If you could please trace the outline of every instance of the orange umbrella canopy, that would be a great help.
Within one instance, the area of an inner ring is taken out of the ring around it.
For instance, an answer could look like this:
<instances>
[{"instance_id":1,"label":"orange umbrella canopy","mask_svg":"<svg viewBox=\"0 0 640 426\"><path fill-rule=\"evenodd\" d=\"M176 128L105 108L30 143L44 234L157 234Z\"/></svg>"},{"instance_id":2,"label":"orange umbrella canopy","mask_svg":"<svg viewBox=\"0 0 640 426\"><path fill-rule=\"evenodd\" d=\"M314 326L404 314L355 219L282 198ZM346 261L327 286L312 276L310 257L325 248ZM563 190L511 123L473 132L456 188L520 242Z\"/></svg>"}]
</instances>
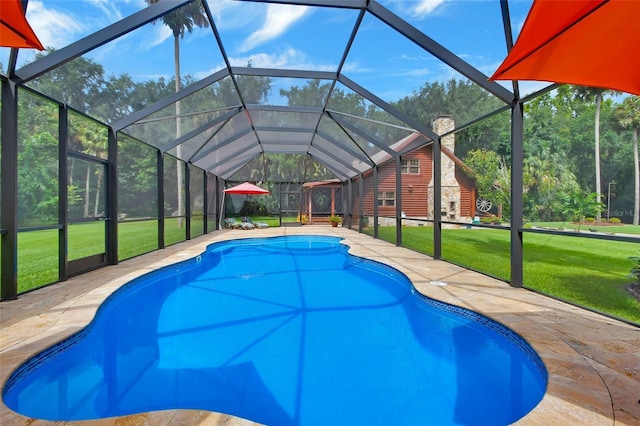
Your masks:
<instances>
[{"instance_id":1,"label":"orange umbrella canopy","mask_svg":"<svg viewBox=\"0 0 640 426\"><path fill-rule=\"evenodd\" d=\"M20 48L36 48L40 50L45 50L27 21L25 15L21 0L0 0L0 46Z\"/></svg>"},{"instance_id":2,"label":"orange umbrella canopy","mask_svg":"<svg viewBox=\"0 0 640 426\"><path fill-rule=\"evenodd\" d=\"M271 193L267 190L259 187L248 182L246 182L241 184L224 190L225 193L230 194L255 195L267 194Z\"/></svg>"},{"instance_id":3,"label":"orange umbrella canopy","mask_svg":"<svg viewBox=\"0 0 640 426\"><path fill-rule=\"evenodd\" d=\"M515 45L504 61L490 79L495 80L535 80L606 88L640 95L640 0L535 0Z\"/></svg>"}]
</instances>

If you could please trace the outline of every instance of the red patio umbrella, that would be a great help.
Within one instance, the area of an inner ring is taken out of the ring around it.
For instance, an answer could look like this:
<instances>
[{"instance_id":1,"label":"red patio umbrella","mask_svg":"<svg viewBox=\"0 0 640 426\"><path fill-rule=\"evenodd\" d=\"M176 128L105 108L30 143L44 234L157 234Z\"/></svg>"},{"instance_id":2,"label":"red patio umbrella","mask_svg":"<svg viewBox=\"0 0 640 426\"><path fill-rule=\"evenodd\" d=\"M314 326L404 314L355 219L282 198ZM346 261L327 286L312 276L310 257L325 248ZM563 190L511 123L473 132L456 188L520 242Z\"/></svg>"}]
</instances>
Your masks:
<instances>
[{"instance_id":1,"label":"red patio umbrella","mask_svg":"<svg viewBox=\"0 0 640 426\"><path fill-rule=\"evenodd\" d=\"M271 193L267 190L252 184L248 182L243 183L238 185L224 190L225 193L230 194L253 195L258 195L267 194Z\"/></svg>"},{"instance_id":2,"label":"red patio umbrella","mask_svg":"<svg viewBox=\"0 0 640 426\"><path fill-rule=\"evenodd\" d=\"M224 189L223 194L222 200L221 207L224 208L224 195L227 194L252 195L262 195L271 193L267 190L255 185L248 182L243 183L238 185L230 188ZM222 218L220 218L219 226L222 227Z\"/></svg>"},{"instance_id":3,"label":"red patio umbrella","mask_svg":"<svg viewBox=\"0 0 640 426\"><path fill-rule=\"evenodd\" d=\"M0 46L19 48L36 48L40 50L45 50L27 21L25 15L21 0L0 0Z\"/></svg>"},{"instance_id":4,"label":"red patio umbrella","mask_svg":"<svg viewBox=\"0 0 640 426\"><path fill-rule=\"evenodd\" d=\"M533 4L516 43L504 61L492 76L490 80L528 80L553 82L606 88L640 95L640 70L639 64L640 34L640 0L534 0Z\"/></svg>"}]
</instances>

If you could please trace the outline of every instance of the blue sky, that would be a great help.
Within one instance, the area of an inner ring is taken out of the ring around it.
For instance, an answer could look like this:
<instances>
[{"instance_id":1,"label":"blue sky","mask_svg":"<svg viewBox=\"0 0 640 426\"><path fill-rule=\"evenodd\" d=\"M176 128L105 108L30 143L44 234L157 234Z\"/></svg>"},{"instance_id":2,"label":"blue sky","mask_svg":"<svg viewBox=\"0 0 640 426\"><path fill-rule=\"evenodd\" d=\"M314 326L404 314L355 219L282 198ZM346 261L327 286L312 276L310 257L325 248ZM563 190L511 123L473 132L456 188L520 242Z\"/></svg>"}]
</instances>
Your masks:
<instances>
[{"instance_id":1,"label":"blue sky","mask_svg":"<svg viewBox=\"0 0 640 426\"><path fill-rule=\"evenodd\" d=\"M224 0L207 0L232 65L243 66L250 62L256 67L336 71L357 16L356 10L304 7ZM502 26L499 0L379 0L383 5L486 74L491 75L506 56L506 44L502 35ZM442 81L459 77L455 72L371 15L364 19L343 69L345 75L387 101L394 101L419 89L425 82ZM145 0L30 0L27 17L44 46L59 49L147 6ZM157 21L85 55L104 66L107 75L129 74L138 81L162 77L169 78L173 75L173 38L168 28ZM182 73L201 78L222 68L224 64L211 29L197 29L180 41ZM513 29L518 34L531 4L531 0L513 0L509 2ZM19 64L32 59L33 50L21 50ZM9 49L1 48L0 60L6 65ZM542 84L531 83L529 92ZM287 84L304 84L296 81Z\"/></svg>"}]
</instances>

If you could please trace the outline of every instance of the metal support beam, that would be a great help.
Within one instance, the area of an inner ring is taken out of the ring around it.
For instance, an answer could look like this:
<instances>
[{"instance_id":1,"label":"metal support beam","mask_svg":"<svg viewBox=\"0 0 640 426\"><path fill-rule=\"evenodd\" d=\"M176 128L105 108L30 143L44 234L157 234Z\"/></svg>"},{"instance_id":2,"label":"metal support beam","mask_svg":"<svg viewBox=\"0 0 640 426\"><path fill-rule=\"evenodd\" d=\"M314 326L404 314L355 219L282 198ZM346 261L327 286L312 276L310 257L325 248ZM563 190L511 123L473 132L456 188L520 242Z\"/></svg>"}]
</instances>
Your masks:
<instances>
[{"instance_id":1,"label":"metal support beam","mask_svg":"<svg viewBox=\"0 0 640 426\"><path fill-rule=\"evenodd\" d=\"M339 81L345 85L381 108L399 120L421 133L425 136L433 140L438 137L433 130L423 125L394 107L363 87L343 75L339 75Z\"/></svg>"},{"instance_id":2,"label":"metal support beam","mask_svg":"<svg viewBox=\"0 0 640 426\"><path fill-rule=\"evenodd\" d=\"M332 159L337 163L352 171L357 174L361 173L360 172L359 170L353 167L347 162L345 162L345 160L339 156L334 154L330 152L329 151L317 146L313 146L313 149Z\"/></svg>"},{"instance_id":3,"label":"metal support beam","mask_svg":"<svg viewBox=\"0 0 640 426\"><path fill-rule=\"evenodd\" d=\"M59 50L54 51L36 61L30 63L16 71L15 75L22 82L31 80L55 68L105 44L161 17L195 0L179 0L177 1L161 1L152 4L129 16Z\"/></svg>"},{"instance_id":4,"label":"metal support beam","mask_svg":"<svg viewBox=\"0 0 640 426\"><path fill-rule=\"evenodd\" d=\"M184 189L183 196L184 194L185 213L186 219L185 228L186 240L191 240L191 220L192 216L191 207L191 192L190 187L191 175L191 171L188 163L182 162L181 166L184 168Z\"/></svg>"},{"instance_id":5,"label":"metal support beam","mask_svg":"<svg viewBox=\"0 0 640 426\"><path fill-rule=\"evenodd\" d=\"M509 11L508 0L500 0L501 10L505 39L507 46L507 52L510 52L512 49L514 44L513 39L513 34L511 26L511 20ZM516 99L520 98L519 84L517 80L512 80L513 93Z\"/></svg>"},{"instance_id":6,"label":"metal support beam","mask_svg":"<svg viewBox=\"0 0 640 426\"><path fill-rule=\"evenodd\" d=\"M183 135L175 140L171 143L163 147L161 151L166 152L175 147L197 136L215 126L225 121L227 121L234 116L240 111L240 107L235 107L216 118ZM208 138L198 150L204 146L209 140Z\"/></svg>"},{"instance_id":7,"label":"metal support beam","mask_svg":"<svg viewBox=\"0 0 640 426\"><path fill-rule=\"evenodd\" d=\"M208 169L214 169L222 165L233 158L252 150L254 150L258 147L257 143L249 146L243 146L236 150L229 153L225 156L221 158L209 165ZM223 144L219 144L216 149L222 146L227 145L234 141L227 141ZM245 165L256 157L252 155L251 160L246 161L241 165ZM250 133L253 131L249 129L246 133ZM261 152L257 152L256 155L263 153ZM198 161L202 159L199 157Z\"/></svg>"},{"instance_id":8,"label":"metal support beam","mask_svg":"<svg viewBox=\"0 0 640 426\"><path fill-rule=\"evenodd\" d=\"M340 1L332 0L276 0L275 2L272 0L245 0L248 1L252 1L258 3L266 2L267 3L275 3L295 5L312 6L336 8L343 8L358 9L366 7L367 0L338 0Z\"/></svg>"},{"instance_id":9,"label":"metal support beam","mask_svg":"<svg viewBox=\"0 0 640 426\"><path fill-rule=\"evenodd\" d=\"M511 252L511 270L510 285L514 287L523 287L523 236L522 232L523 220L523 206L524 202L523 187L523 105L520 101L513 105L511 117L511 216L510 242Z\"/></svg>"},{"instance_id":10,"label":"metal support beam","mask_svg":"<svg viewBox=\"0 0 640 426\"><path fill-rule=\"evenodd\" d=\"M361 234L362 233L363 227L363 221L364 217L363 210L363 205L364 183L364 177L362 173L360 173L359 178L359 184L358 211L359 213L358 230Z\"/></svg>"},{"instance_id":11,"label":"metal support beam","mask_svg":"<svg viewBox=\"0 0 640 426\"><path fill-rule=\"evenodd\" d=\"M309 152L308 154L313 160L317 161L322 164L338 178L341 180L345 180L349 178L349 176L344 173L344 171L337 170L335 166L332 164L327 163L325 158L322 157L313 153L314 152Z\"/></svg>"},{"instance_id":12,"label":"metal support beam","mask_svg":"<svg viewBox=\"0 0 640 426\"><path fill-rule=\"evenodd\" d=\"M117 162L118 153L117 148L117 139L116 134L112 127L108 127L108 164L106 169L107 175L107 186L106 190L107 198L107 206L108 216L106 225L107 257L107 263L113 265L118 264L118 189Z\"/></svg>"},{"instance_id":13,"label":"metal support beam","mask_svg":"<svg viewBox=\"0 0 640 426\"><path fill-rule=\"evenodd\" d=\"M488 80L488 76L485 75L453 53L387 9L375 0L370 0L368 6L368 10L382 21L449 66L506 103L510 103L513 98L513 94L499 84Z\"/></svg>"},{"instance_id":14,"label":"metal support beam","mask_svg":"<svg viewBox=\"0 0 640 426\"><path fill-rule=\"evenodd\" d=\"M378 230L379 226L378 215L379 217L378 194L379 181L378 170L378 166L374 166L373 169L373 208L374 234L374 238L378 239Z\"/></svg>"},{"instance_id":15,"label":"metal support beam","mask_svg":"<svg viewBox=\"0 0 640 426\"><path fill-rule=\"evenodd\" d=\"M229 75L228 70L223 69L203 79L165 97L157 102L131 114L124 118L112 124L112 128L117 132L129 126L162 109L174 104L178 101L188 96L213 84ZM228 109L239 108L235 104Z\"/></svg>"},{"instance_id":16,"label":"metal support beam","mask_svg":"<svg viewBox=\"0 0 640 426\"><path fill-rule=\"evenodd\" d=\"M67 269L68 265L68 206L68 139L69 128L68 113L69 111L66 105L59 105L58 110L58 148L59 152L58 179L58 194L59 198L58 207L58 222L61 226L58 233L58 277L59 281L65 281L69 278Z\"/></svg>"},{"instance_id":17,"label":"metal support beam","mask_svg":"<svg viewBox=\"0 0 640 426\"><path fill-rule=\"evenodd\" d=\"M275 105L261 104L249 104L244 108L250 112L253 111L267 111L292 113L301 113L316 114L321 115L323 112L322 108L318 107L292 106Z\"/></svg>"},{"instance_id":18,"label":"metal support beam","mask_svg":"<svg viewBox=\"0 0 640 426\"><path fill-rule=\"evenodd\" d=\"M257 151L249 157L247 159L245 162L230 165L225 168L221 168L219 171L220 176L225 176L228 178L232 176L236 172L262 153L261 151ZM226 163L230 160L239 156L246 153L247 149L241 147L215 163L209 168L217 168ZM253 147L255 151L256 146L255 145Z\"/></svg>"},{"instance_id":19,"label":"metal support beam","mask_svg":"<svg viewBox=\"0 0 640 426\"><path fill-rule=\"evenodd\" d=\"M358 152L354 150L349 147L344 145L339 142L334 138L326 133L319 130L315 132L321 137L333 145L338 149L345 151L349 154L368 165L372 168L374 164L373 160L362 151ZM311 146L318 148L317 145L313 145L313 140ZM357 146L355 142L353 143Z\"/></svg>"},{"instance_id":20,"label":"metal support beam","mask_svg":"<svg viewBox=\"0 0 640 426\"><path fill-rule=\"evenodd\" d=\"M402 246L402 197L401 160L400 156L396 156L395 159L396 172L395 170L396 178L396 216L396 246Z\"/></svg>"},{"instance_id":21,"label":"metal support beam","mask_svg":"<svg viewBox=\"0 0 640 426\"><path fill-rule=\"evenodd\" d=\"M161 249L165 248L165 222L164 199L164 157L160 150L156 150L157 158L157 192L156 196L158 201L157 205L158 227L158 248Z\"/></svg>"},{"instance_id":22,"label":"metal support beam","mask_svg":"<svg viewBox=\"0 0 640 426\"><path fill-rule=\"evenodd\" d=\"M1 131L0 135L1 145L1 181L2 185L1 196L1 218L0 227L4 232L0 237L2 242L1 253L1 287L0 291L2 300L12 300L17 299L17 208L18 153L17 126L18 109L17 88L15 83L0 78L2 107L1 118Z\"/></svg>"},{"instance_id":23,"label":"metal support beam","mask_svg":"<svg viewBox=\"0 0 640 426\"><path fill-rule=\"evenodd\" d=\"M258 76L282 78L295 78L306 79L329 80L337 80L337 72L286 69L259 68L247 67L232 67L230 72L234 75L241 75Z\"/></svg>"},{"instance_id":24,"label":"metal support beam","mask_svg":"<svg viewBox=\"0 0 640 426\"><path fill-rule=\"evenodd\" d=\"M209 212L208 205L208 189L207 191L208 185L208 173L203 170L203 195L202 193L203 199L203 233L206 234L208 233L208 216Z\"/></svg>"},{"instance_id":25,"label":"metal support beam","mask_svg":"<svg viewBox=\"0 0 640 426\"><path fill-rule=\"evenodd\" d=\"M201 160L213 152L252 132L254 131L250 128L246 128L240 132L229 137L225 140L205 149L201 149L201 151L196 155L192 156L190 162L194 163ZM252 147L245 147L245 151L246 150Z\"/></svg>"},{"instance_id":26,"label":"metal support beam","mask_svg":"<svg viewBox=\"0 0 640 426\"><path fill-rule=\"evenodd\" d=\"M397 152L390 148L384 143L351 123L347 121L342 117L337 114L331 114L329 111L325 114L338 125L345 133L349 134L347 130L355 133L364 138L371 143L382 150L383 150L393 157L397 157Z\"/></svg>"},{"instance_id":27,"label":"metal support beam","mask_svg":"<svg viewBox=\"0 0 640 426\"><path fill-rule=\"evenodd\" d=\"M351 229L352 223L352 217L353 209L352 211L353 197L353 179L349 178L347 182L347 191L348 189L347 198L347 203L346 208L344 208L345 212L345 216L344 220L346 220L349 229Z\"/></svg>"},{"instance_id":28,"label":"metal support beam","mask_svg":"<svg viewBox=\"0 0 640 426\"><path fill-rule=\"evenodd\" d=\"M216 219L215 230L220 230L220 220L222 207L219 201L221 200L222 188L219 177L215 175L215 215Z\"/></svg>"},{"instance_id":29,"label":"metal support beam","mask_svg":"<svg viewBox=\"0 0 640 426\"><path fill-rule=\"evenodd\" d=\"M441 162L442 153L441 149L442 143L440 136L434 142L432 149L433 173L433 218L434 222L433 231L433 259L442 259L442 227L440 211L441 211L442 199L442 183L441 179L442 175L442 160Z\"/></svg>"},{"instance_id":30,"label":"metal support beam","mask_svg":"<svg viewBox=\"0 0 640 426\"><path fill-rule=\"evenodd\" d=\"M343 182L341 189L342 208L343 220L343 227L346 219L346 214L347 210L346 206L348 205L348 187L350 179L346 180L347 184Z\"/></svg>"}]
</instances>

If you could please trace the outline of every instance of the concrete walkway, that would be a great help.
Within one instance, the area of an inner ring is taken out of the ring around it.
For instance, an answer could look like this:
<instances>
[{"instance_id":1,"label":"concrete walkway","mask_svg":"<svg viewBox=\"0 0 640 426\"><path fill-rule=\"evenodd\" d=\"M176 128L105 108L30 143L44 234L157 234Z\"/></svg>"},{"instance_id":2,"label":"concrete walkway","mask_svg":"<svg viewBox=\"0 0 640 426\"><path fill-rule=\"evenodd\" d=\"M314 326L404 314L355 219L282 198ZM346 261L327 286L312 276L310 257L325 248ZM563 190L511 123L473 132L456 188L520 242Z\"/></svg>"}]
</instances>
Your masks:
<instances>
[{"instance_id":1,"label":"concrete walkway","mask_svg":"<svg viewBox=\"0 0 640 426\"><path fill-rule=\"evenodd\" d=\"M407 275L418 290L429 297L476 311L506 325L524 337L541 356L549 372L549 382L546 395L537 407L517 424L526 425L640 425L640 329L523 289L513 289L505 283L344 228L306 226L244 231L240 230L220 231L80 276L21 296L17 301L0 302L0 381L3 385L13 370L31 356L77 331L89 323L101 302L117 288L134 278L154 269L198 255L211 242L237 238L304 234L335 235L343 238L351 253L391 265ZM0 404L0 422L1 426L58 424L76 425L253 425L248 421L205 411L171 410L88 422L47 422L23 417ZM444 282L446 286L431 284L435 281Z\"/></svg>"}]
</instances>

